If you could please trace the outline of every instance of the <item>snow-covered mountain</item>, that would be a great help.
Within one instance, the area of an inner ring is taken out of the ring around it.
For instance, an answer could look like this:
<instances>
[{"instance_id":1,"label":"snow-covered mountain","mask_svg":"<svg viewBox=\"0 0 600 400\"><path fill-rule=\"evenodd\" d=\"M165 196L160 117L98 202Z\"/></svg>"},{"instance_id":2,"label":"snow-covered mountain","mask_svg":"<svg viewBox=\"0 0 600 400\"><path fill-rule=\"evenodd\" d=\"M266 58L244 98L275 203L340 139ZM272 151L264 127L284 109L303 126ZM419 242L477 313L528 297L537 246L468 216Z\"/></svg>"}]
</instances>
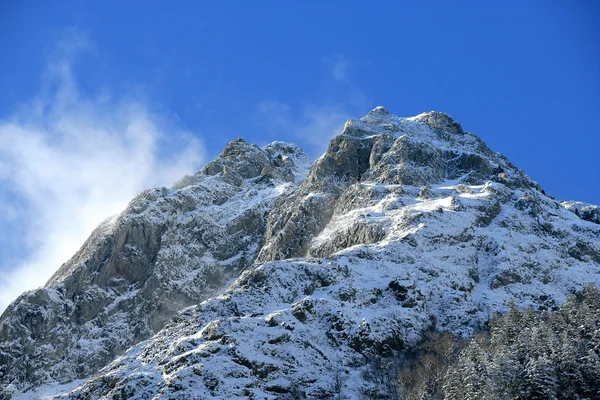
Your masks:
<instances>
[{"instance_id":1,"label":"snow-covered mountain","mask_svg":"<svg viewBox=\"0 0 600 400\"><path fill-rule=\"evenodd\" d=\"M193 176L183 178L171 189L155 189L140 194L121 215L102 224L73 258L61 267L45 287L22 295L0 317L0 380L5 398L41 385L60 398L204 399L357 398L370 390L364 373L375 355L385 357L401 352L431 328L469 335L486 323L494 311L505 311L512 298L521 307L553 309L590 281L600 284L600 231L598 207L575 202L559 202L544 192L533 180L444 113L432 112L401 119L379 106L362 119L347 121L343 131L332 140L326 153L312 164L297 146L279 142L260 148L238 139L228 144L222 154ZM40 389L24 394L34 398L42 396Z\"/></svg>"}]
</instances>

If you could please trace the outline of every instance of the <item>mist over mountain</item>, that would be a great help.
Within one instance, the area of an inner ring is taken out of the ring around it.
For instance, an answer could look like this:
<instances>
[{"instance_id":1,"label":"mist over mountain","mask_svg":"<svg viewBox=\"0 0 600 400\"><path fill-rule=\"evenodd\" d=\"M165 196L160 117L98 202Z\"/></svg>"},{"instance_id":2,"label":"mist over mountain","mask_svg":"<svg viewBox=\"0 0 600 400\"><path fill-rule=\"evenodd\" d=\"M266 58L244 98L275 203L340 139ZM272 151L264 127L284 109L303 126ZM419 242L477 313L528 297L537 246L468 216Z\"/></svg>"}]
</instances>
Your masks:
<instances>
[{"instance_id":1,"label":"mist over mountain","mask_svg":"<svg viewBox=\"0 0 600 400\"><path fill-rule=\"evenodd\" d=\"M21 398L91 399L108 398L153 399L311 399L410 398L401 370L435 336L437 360L444 337L457 344L449 353L458 364L442 370L456 386L464 385L456 376L476 347L464 345L473 337L489 331L495 313L556 312L589 284L581 325L597 310L592 288L600 283L600 207L579 202L556 200L521 170L445 113L429 112L403 119L378 106L360 120L349 120L321 157L313 161L295 144L276 142L262 147L237 139L229 143L220 155L195 174L183 177L170 188L149 189L136 197L122 213L103 222L69 261L61 266L44 287L23 294L0 316L0 399ZM588 371L600 371L600 346L582 346L590 360L580 385L599 377ZM524 389L511 392L494 387L472 392L481 398L502 392L506 398L520 398ZM426 398L457 398L468 395L443 386ZM542 389L551 384L556 398L562 398L560 384L549 378L536 384ZM598 392L588 388L570 392L598 398ZM590 335L598 337L597 326L590 325ZM537 320L528 316L529 325L533 330ZM550 357L544 368L553 369Z\"/></svg>"}]
</instances>

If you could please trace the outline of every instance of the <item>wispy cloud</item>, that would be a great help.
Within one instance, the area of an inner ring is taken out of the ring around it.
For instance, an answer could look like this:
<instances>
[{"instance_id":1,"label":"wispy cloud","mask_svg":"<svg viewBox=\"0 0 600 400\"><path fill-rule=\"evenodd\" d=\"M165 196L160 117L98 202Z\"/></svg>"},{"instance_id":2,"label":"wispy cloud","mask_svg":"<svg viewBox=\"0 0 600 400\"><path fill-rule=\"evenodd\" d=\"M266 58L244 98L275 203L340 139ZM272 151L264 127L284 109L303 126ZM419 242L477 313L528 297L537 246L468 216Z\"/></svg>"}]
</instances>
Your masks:
<instances>
[{"instance_id":1,"label":"wispy cloud","mask_svg":"<svg viewBox=\"0 0 600 400\"><path fill-rule=\"evenodd\" d=\"M313 157L321 155L326 149L329 142L336 134L340 133L346 120L359 117L360 113L368 109L366 97L354 84L349 73L350 62L342 54L335 54L322 60L328 69L328 73L316 99L310 99L298 107L277 99L267 99L258 104L258 115L260 119L260 123L268 129L274 137L289 137L298 144Z\"/></svg>"},{"instance_id":2,"label":"wispy cloud","mask_svg":"<svg viewBox=\"0 0 600 400\"><path fill-rule=\"evenodd\" d=\"M276 100L266 100L259 104L258 110L263 122L275 137L289 137L298 144L313 157L317 156L324 152L330 139L341 131L346 121L352 114L341 106L311 104L297 109Z\"/></svg>"},{"instance_id":3,"label":"wispy cloud","mask_svg":"<svg viewBox=\"0 0 600 400\"><path fill-rule=\"evenodd\" d=\"M170 184L183 175L191 172L199 166L204 154L202 143L192 135L181 130L151 112L144 102L127 98L114 98L106 91L91 97L80 92L73 71L75 59L80 50L90 46L84 37L71 34L68 40L60 43L45 72L43 85L38 96L20 107L13 115L0 120L0 201L4 202L0 216L0 252L18 248L22 249L11 261L11 265L0 265L0 312L23 291L40 286L72 255L97 225L107 217L121 211L132 197L146 188ZM9 262L6 256L0 259L3 263Z\"/></svg>"},{"instance_id":4,"label":"wispy cloud","mask_svg":"<svg viewBox=\"0 0 600 400\"><path fill-rule=\"evenodd\" d=\"M326 61L330 68L330 72L333 79L338 82L346 81L348 77L348 62L346 58L341 54L337 53L326 59Z\"/></svg>"}]
</instances>

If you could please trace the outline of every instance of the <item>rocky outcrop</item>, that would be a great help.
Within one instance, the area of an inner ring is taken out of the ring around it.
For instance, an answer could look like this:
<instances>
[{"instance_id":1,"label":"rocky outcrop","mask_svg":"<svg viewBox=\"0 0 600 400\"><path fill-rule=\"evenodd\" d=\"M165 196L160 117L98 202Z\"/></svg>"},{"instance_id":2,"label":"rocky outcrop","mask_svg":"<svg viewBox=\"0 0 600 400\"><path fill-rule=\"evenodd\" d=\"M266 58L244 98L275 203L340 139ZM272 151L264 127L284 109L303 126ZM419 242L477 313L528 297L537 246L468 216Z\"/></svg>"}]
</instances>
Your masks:
<instances>
[{"instance_id":1,"label":"rocky outcrop","mask_svg":"<svg viewBox=\"0 0 600 400\"><path fill-rule=\"evenodd\" d=\"M562 202L561 205L574 213L583 220L598 224L600 224L600 206L594 205L589 204L581 202L568 201L566 202Z\"/></svg>"},{"instance_id":2,"label":"rocky outcrop","mask_svg":"<svg viewBox=\"0 0 600 400\"><path fill-rule=\"evenodd\" d=\"M257 261L277 260L307 255L309 243L313 236L322 230L332 216L335 201L345 189L354 182L358 182L369 167L369 159L374 140L368 137L368 131L363 130L360 126L349 120L341 134L337 136L330 142L327 152L320 158L313 165L307 178L293 196L281 199L270 216L268 221L266 234L266 245L261 249Z\"/></svg>"},{"instance_id":3,"label":"rocky outcrop","mask_svg":"<svg viewBox=\"0 0 600 400\"><path fill-rule=\"evenodd\" d=\"M471 185L482 185L489 181L503 180L513 188L539 188L532 181L501 155L492 151L475 135L463 131L462 127L447 114L432 112L406 119L393 116L384 107L378 107L360 120L348 120L343 131L330 142L327 152L315 162L307 179L292 197L281 199L268 221L264 248L259 252L258 261L280 260L294 257L317 256L325 257L349 245L361 243L364 238L368 244L383 238L378 229L356 227L342 234L345 238L337 245L327 246L319 245L319 249L311 249L311 243L323 230L340 209L346 212L351 211L348 203L356 201L347 197L339 198L358 183L365 182L389 185L424 187L452 180Z\"/></svg>"}]
</instances>

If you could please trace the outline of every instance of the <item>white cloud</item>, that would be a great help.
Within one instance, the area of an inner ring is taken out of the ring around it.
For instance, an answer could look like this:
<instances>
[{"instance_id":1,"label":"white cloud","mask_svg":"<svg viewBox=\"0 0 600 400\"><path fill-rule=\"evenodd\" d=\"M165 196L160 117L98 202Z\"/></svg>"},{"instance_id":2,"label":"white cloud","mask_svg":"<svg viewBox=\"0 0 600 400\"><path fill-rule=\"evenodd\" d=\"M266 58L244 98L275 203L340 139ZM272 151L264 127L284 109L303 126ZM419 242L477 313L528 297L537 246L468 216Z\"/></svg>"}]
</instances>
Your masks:
<instances>
[{"instance_id":1,"label":"white cloud","mask_svg":"<svg viewBox=\"0 0 600 400\"><path fill-rule=\"evenodd\" d=\"M338 53L326 59L326 61L330 67L330 71L331 75L335 81L340 82L346 81L348 77L348 61L343 55Z\"/></svg>"},{"instance_id":2,"label":"white cloud","mask_svg":"<svg viewBox=\"0 0 600 400\"><path fill-rule=\"evenodd\" d=\"M276 99L266 99L258 104L257 113L257 122L270 133L270 136L278 139L288 138L296 143L313 158L320 156L327 148L329 141L343 130L344 124L349 118L359 118L370 110L366 96L354 83L349 73L351 65L350 61L342 54L336 53L321 59L327 72L322 83L315 94L315 98L309 100L300 105L296 105Z\"/></svg>"},{"instance_id":3,"label":"white cloud","mask_svg":"<svg viewBox=\"0 0 600 400\"><path fill-rule=\"evenodd\" d=\"M5 204L0 215L1 232L0 250L21 247L25 249L25 257L19 257L13 265L0 265L0 312L23 291L43 285L62 263L69 259L92 231L102 220L121 211L134 196L146 188L170 184L186 173L192 172L199 166L204 154L202 143L195 137L176 128L154 114L141 102L128 99L114 99L105 92L98 96L88 97L80 93L72 70L74 53L86 45L85 40L76 39L61 44L57 53L48 68L40 95L23 106L13 115L0 121L0 198Z\"/></svg>"},{"instance_id":4,"label":"white cloud","mask_svg":"<svg viewBox=\"0 0 600 400\"><path fill-rule=\"evenodd\" d=\"M259 123L270 131L271 136L279 138L288 137L304 149L311 157L318 157L325 151L329 142L334 136L342 131L344 124L348 119L360 117L362 112L368 111L366 96L354 85L348 72L350 63L342 54L337 53L321 60L329 70L325 80L316 94L316 99L312 99L300 106L292 106L287 103L272 98L259 103L258 108Z\"/></svg>"},{"instance_id":5,"label":"white cloud","mask_svg":"<svg viewBox=\"0 0 600 400\"><path fill-rule=\"evenodd\" d=\"M342 130L345 122L350 116L349 112L340 107L334 106L325 106L309 105L297 110L284 103L274 100L260 102L258 109L261 120L273 133L274 137L289 137L313 157L321 155L326 149L329 141Z\"/></svg>"}]
</instances>

